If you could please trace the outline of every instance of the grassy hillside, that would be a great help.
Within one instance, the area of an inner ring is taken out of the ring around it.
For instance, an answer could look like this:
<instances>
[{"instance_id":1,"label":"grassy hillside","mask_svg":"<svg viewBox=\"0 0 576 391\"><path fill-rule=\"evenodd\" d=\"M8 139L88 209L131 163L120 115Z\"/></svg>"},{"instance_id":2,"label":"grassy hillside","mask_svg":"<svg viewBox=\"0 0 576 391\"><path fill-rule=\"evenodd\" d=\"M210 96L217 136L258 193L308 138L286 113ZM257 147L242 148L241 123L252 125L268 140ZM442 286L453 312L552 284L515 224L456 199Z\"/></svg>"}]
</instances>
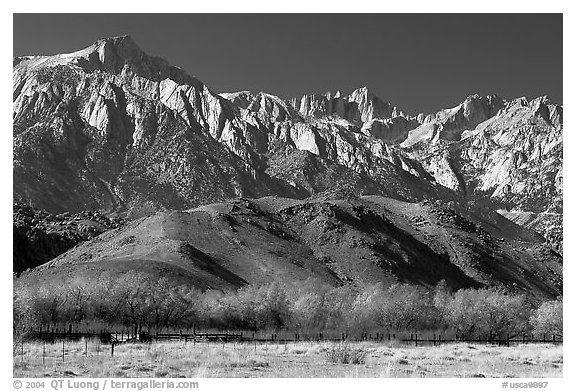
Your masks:
<instances>
[{"instance_id":1,"label":"grassy hillside","mask_svg":"<svg viewBox=\"0 0 576 391\"><path fill-rule=\"evenodd\" d=\"M535 232L517 225L494 212L474 206L435 202L410 203L379 196L347 197L336 194L326 193L304 200L269 197L254 200L240 199L184 211L164 212L136 220L124 226L104 233L92 240L79 245L46 264L23 275L24 281L51 281L55 284L62 284L72 276L96 277L103 271L123 272L132 269L148 273L156 278L164 277L177 283L204 289L225 290L251 284L258 286L274 282L295 286L312 285L332 287L348 283L359 286L380 282L388 283L401 282L433 287L443 278L451 288L498 286L543 298L554 298L561 293L562 258L545 245L545 240Z\"/></svg>"}]
</instances>

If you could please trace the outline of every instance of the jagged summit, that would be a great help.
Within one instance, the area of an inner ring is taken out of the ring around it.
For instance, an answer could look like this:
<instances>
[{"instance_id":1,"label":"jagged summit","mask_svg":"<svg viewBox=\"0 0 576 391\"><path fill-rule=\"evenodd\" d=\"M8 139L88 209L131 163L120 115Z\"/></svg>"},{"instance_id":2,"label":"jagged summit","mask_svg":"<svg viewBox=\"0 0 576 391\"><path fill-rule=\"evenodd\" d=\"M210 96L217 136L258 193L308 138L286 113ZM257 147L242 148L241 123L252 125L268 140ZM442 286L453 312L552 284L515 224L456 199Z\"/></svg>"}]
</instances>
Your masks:
<instances>
[{"instance_id":1,"label":"jagged summit","mask_svg":"<svg viewBox=\"0 0 576 391\"><path fill-rule=\"evenodd\" d=\"M103 50L115 50L118 54L123 55L126 59L140 57L146 55L130 35L123 35L119 36L109 37L99 39L88 47L80 51L71 54L86 52L99 52Z\"/></svg>"},{"instance_id":2,"label":"jagged summit","mask_svg":"<svg viewBox=\"0 0 576 391\"><path fill-rule=\"evenodd\" d=\"M83 51L88 52L89 59L97 53L100 60L106 69L113 67L118 63L124 62L133 64L138 62L150 60L148 55L144 52L141 49L131 37L127 35L101 39L97 41L92 45Z\"/></svg>"},{"instance_id":3,"label":"jagged summit","mask_svg":"<svg viewBox=\"0 0 576 391\"><path fill-rule=\"evenodd\" d=\"M400 116L407 117L401 110L376 96L368 87L364 86L354 90L348 95L343 96L338 89L333 95L331 92L308 94L304 95L300 98L292 98L287 101L293 107L303 116L317 118L336 116L356 126L360 126L374 120L385 120Z\"/></svg>"},{"instance_id":4,"label":"jagged summit","mask_svg":"<svg viewBox=\"0 0 576 391\"><path fill-rule=\"evenodd\" d=\"M109 57L111 52L114 52L117 56L121 57L127 61L136 61L140 60L146 55L129 35L115 37L103 38L96 41L92 44L85 48L74 52L66 53L61 53L53 55L27 56L16 57L24 61L31 61L24 64L29 68L53 66L60 64L75 64L81 58L87 59L97 57L101 62L105 63L105 57Z\"/></svg>"},{"instance_id":5,"label":"jagged summit","mask_svg":"<svg viewBox=\"0 0 576 391\"><path fill-rule=\"evenodd\" d=\"M466 96L464 101L454 107L441 110L433 116L429 116L421 121L419 126L411 130L407 138L402 144L402 147L411 148L419 144L435 143L446 141L455 141L460 140L463 134L467 131L472 130L481 123L495 116L507 104L504 100L496 95L492 95L482 96L478 94Z\"/></svg>"},{"instance_id":6,"label":"jagged summit","mask_svg":"<svg viewBox=\"0 0 576 391\"><path fill-rule=\"evenodd\" d=\"M147 66L152 71L160 72L164 68L170 67L166 60L149 56L144 52L140 48L132 38L128 35L101 39L82 51L78 63L82 67L88 70L92 68L103 70L114 73L120 73L126 64L137 68L140 70ZM144 76L155 76L152 73Z\"/></svg>"},{"instance_id":7,"label":"jagged summit","mask_svg":"<svg viewBox=\"0 0 576 391\"><path fill-rule=\"evenodd\" d=\"M375 99L379 99L380 101L380 98L375 95L367 86L363 86L353 90L349 95L348 94L349 100L358 101L362 100L365 101L369 101Z\"/></svg>"},{"instance_id":8,"label":"jagged summit","mask_svg":"<svg viewBox=\"0 0 576 391\"><path fill-rule=\"evenodd\" d=\"M70 66L88 73L98 71L119 75L123 73L134 74L152 81L160 81L166 79L170 79L180 84L194 84L197 80L178 67L170 65L165 58L147 55L129 35L119 36L99 39L89 46L81 50L73 52L48 56L32 56L20 57L14 60L14 66L32 72L59 66Z\"/></svg>"},{"instance_id":9,"label":"jagged summit","mask_svg":"<svg viewBox=\"0 0 576 391\"><path fill-rule=\"evenodd\" d=\"M137 44L132 37L128 33L123 35L102 38L95 41L94 45L99 44L110 44L118 47L121 46L126 46L134 48L141 50Z\"/></svg>"},{"instance_id":10,"label":"jagged summit","mask_svg":"<svg viewBox=\"0 0 576 391\"><path fill-rule=\"evenodd\" d=\"M265 118L273 120L275 122L280 122L289 120L298 122L302 119L297 111L288 103L276 96L263 92L259 92L253 99L249 106L246 108L250 111L263 115Z\"/></svg>"},{"instance_id":11,"label":"jagged summit","mask_svg":"<svg viewBox=\"0 0 576 391\"><path fill-rule=\"evenodd\" d=\"M243 91L233 92L225 92L218 94L223 98L230 101L235 105L243 109L247 109L247 108L254 99L254 95L248 89Z\"/></svg>"}]
</instances>

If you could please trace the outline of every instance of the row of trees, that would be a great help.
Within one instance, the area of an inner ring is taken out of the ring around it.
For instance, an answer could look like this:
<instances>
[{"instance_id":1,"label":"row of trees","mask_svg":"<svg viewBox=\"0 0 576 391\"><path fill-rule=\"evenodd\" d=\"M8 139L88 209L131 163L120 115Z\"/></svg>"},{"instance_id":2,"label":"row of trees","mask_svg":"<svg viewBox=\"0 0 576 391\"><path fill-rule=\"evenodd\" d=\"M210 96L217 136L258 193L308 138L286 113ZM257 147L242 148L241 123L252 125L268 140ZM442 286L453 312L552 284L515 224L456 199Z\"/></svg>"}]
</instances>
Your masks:
<instances>
[{"instance_id":1,"label":"row of trees","mask_svg":"<svg viewBox=\"0 0 576 391\"><path fill-rule=\"evenodd\" d=\"M526 332L562 334L562 300L556 300L536 305L527 301L524 296L511 294L499 289L463 289L453 292L442 282L433 290L406 284L383 285L378 283L361 289L350 286L310 290L283 287L276 283L260 287L248 286L233 292L203 291L183 286L174 287L167 279L153 280L145 273L131 272L118 275L103 273L94 285L80 279L72 281L65 286L46 285L35 289L21 286L15 280L14 299L14 331L16 339L32 329L55 324L105 324L111 326L129 326L136 332L173 327L189 328L193 325L212 328L249 330L350 331L356 332L418 330L452 330L462 337L471 338L488 336L492 338L517 335Z\"/></svg>"}]
</instances>

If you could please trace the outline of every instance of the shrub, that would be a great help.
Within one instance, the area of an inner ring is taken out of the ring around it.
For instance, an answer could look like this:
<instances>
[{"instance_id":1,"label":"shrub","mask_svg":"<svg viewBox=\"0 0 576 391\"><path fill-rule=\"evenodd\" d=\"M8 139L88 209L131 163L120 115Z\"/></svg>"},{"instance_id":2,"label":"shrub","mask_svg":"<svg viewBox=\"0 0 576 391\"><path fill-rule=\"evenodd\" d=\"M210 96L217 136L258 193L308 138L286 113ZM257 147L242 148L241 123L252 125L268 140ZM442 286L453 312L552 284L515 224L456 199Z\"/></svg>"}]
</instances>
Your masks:
<instances>
[{"instance_id":1,"label":"shrub","mask_svg":"<svg viewBox=\"0 0 576 391\"><path fill-rule=\"evenodd\" d=\"M326 356L329 362L335 363L346 364L364 364L367 356L367 352L362 349L355 349L351 348L348 344L345 343L333 346L326 351Z\"/></svg>"}]
</instances>

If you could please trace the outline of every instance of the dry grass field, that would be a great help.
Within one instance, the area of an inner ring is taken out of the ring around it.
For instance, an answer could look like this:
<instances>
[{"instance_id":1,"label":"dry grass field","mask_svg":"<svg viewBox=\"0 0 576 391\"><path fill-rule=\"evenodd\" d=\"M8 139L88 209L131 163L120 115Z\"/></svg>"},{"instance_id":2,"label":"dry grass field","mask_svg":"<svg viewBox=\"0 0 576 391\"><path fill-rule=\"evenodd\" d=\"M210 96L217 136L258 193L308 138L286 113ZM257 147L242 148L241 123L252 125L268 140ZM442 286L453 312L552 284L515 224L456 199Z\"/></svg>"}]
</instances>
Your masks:
<instances>
[{"instance_id":1,"label":"dry grass field","mask_svg":"<svg viewBox=\"0 0 576 391\"><path fill-rule=\"evenodd\" d=\"M503 347L462 343L420 347L365 342L353 343L343 346L336 343L301 342L284 344L218 343L183 343L179 342L117 345L112 358L109 345L82 341L78 342L66 342L63 356L62 343L46 344L36 342L25 343L23 351L18 347L14 360L14 377L112 377L116 378L161 377L173 378L222 377L436 377L562 377L563 359L562 345L543 344ZM335 349L362 352L363 363L357 364L336 363L329 359L329 353ZM45 349L45 358L43 363L43 349Z\"/></svg>"}]
</instances>

